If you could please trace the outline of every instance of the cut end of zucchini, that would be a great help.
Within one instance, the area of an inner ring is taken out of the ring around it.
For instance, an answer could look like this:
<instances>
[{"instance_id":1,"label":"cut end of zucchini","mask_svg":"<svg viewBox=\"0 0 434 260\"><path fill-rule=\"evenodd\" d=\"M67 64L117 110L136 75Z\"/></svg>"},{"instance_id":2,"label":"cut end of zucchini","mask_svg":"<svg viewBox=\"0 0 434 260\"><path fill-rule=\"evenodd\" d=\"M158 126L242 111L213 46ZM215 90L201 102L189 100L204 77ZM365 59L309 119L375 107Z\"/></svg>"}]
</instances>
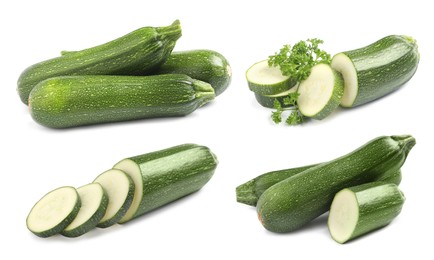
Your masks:
<instances>
[{"instance_id":1,"label":"cut end of zucchini","mask_svg":"<svg viewBox=\"0 0 434 260\"><path fill-rule=\"evenodd\" d=\"M38 201L31 210L27 218L27 228L36 235L42 237L48 237L59 233L73 221L79 211L81 204L80 198L75 188L69 186L65 186L51 191Z\"/></svg>"},{"instance_id":2,"label":"cut end of zucchini","mask_svg":"<svg viewBox=\"0 0 434 260\"><path fill-rule=\"evenodd\" d=\"M358 222L359 212L359 206L355 194L351 190L345 189L336 194L331 207L328 219L328 227L331 235L333 239L339 243L344 243L350 239L355 229Z\"/></svg>"},{"instance_id":3,"label":"cut end of zucchini","mask_svg":"<svg viewBox=\"0 0 434 260\"><path fill-rule=\"evenodd\" d=\"M341 106L346 107L352 107L354 103L358 93L358 83L357 72L355 68L353 63L349 57L343 53L339 53L333 57L331 64L332 68L341 73L344 81L344 92L343 96L341 100Z\"/></svg>"},{"instance_id":4,"label":"cut end of zucchini","mask_svg":"<svg viewBox=\"0 0 434 260\"><path fill-rule=\"evenodd\" d=\"M250 90L258 94L265 95L273 95L289 90L296 83L287 76L282 75L280 69L275 67L270 67L268 64L268 60L263 60L251 66L246 72L246 76Z\"/></svg>"},{"instance_id":5,"label":"cut end of zucchini","mask_svg":"<svg viewBox=\"0 0 434 260\"><path fill-rule=\"evenodd\" d=\"M109 200L105 214L98 224L97 227L105 228L115 224L124 216L130 207L133 199L135 186L134 187L133 181L126 173L120 170L116 169L111 169L99 175L94 181L95 182L101 184L101 185L107 193Z\"/></svg>"},{"instance_id":6,"label":"cut end of zucchini","mask_svg":"<svg viewBox=\"0 0 434 260\"><path fill-rule=\"evenodd\" d=\"M135 215L137 211L143 196L143 181L140 169L138 165L133 161L129 159L124 159L115 165L113 168L122 170L123 171L130 176L134 183L135 188L134 195L131 205L125 214L118 222L120 223L124 223L132 219Z\"/></svg>"},{"instance_id":7,"label":"cut end of zucchini","mask_svg":"<svg viewBox=\"0 0 434 260\"><path fill-rule=\"evenodd\" d=\"M305 116L320 120L328 116L339 106L343 92L343 83L342 76L326 64L318 64L313 67L308 78L300 83L298 90L299 94L298 100L297 100L300 112Z\"/></svg>"}]
</instances>

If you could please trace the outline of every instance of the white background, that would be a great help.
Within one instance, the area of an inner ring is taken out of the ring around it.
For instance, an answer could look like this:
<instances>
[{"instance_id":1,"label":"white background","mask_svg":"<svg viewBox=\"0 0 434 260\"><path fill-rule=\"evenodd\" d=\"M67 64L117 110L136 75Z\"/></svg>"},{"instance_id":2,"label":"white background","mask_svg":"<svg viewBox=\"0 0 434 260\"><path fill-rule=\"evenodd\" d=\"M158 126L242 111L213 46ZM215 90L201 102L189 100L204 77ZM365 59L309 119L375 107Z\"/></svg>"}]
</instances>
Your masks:
<instances>
[{"instance_id":1,"label":"white background","mask_svg":"<svg viewBox=\"0 0 434 260\"><path fill-rule=\"evenodd\" d=\"M433 149L432 102L434 93L432 64L434 40L432 30L433 19L426 1L258 1L78 1L41 1L3 1L0 5L1 46L0 51L1 99L1 160L2 164L0 224L1 228L0 259L78 259L104 258L175 259L310 259L316 256L339 259L360 259L398 256L432 260L433 175L432 162ZM48 129L35 123L16 94L16 82L20 74L27 66L59 55L61 50L77 50L106 42L140 27L169 25L174 19L181 19L183 34L174 50L213 49L226 56L233 68L233 79L229 89L210 104L183 118L155 119L61 130ZM418 140L403 168L403 180L400 186L407 198L402 213L388 227L345 245L338 244L330 238L326 225L326 214L304 228L290 234L274 234L265 230L257 219L255 209L235 202L235 186L265 172L328 160L349 152L378 135L412 134ZM389 34L404 34L417 38L421 59L418 70L413 79L399 90L380 100L355 109L341 109L322 121L311 121L299 127L275 126L269 118L270 111L257 104L245 81L244 73L252 63L266 58L285 44L317 36L325 41L324 48L333 54L367 45ZM63 185L82 186L123 158L189 142L209 146L218 156L220 163L212 180L199 192L129 223L95 230L79 238L73 239L56 236L46 239L38 238L27 230L25 220L33 204L48 191Z\"/></svg>"}]
</instances>

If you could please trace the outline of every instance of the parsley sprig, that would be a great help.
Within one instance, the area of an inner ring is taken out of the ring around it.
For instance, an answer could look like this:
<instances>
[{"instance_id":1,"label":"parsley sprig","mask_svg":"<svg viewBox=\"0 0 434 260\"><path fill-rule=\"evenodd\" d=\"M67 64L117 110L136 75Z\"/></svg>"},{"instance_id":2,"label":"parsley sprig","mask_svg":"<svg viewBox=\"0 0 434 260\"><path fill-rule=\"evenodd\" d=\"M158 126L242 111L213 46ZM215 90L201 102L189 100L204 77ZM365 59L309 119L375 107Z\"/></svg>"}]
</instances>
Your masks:
<instances>
[{"instance_id":1,"label":"parsley sprig","mask_svg":"<svg viewBox=\"0 0 434 260\"><path fill-rule=\"evenodd\" d=\"M320 49L319 46L324 41L315 38L304 41L300 41L293 46L289 45L284 45L280 50L280 51L269 57L268 62L269 66L278 67L284 76L288 76L295 80L299 83L308 77L313 66L320 63L331 63L331 55ZM288 96L283 99L283 105L276 99L274 102L274 107L276 111L272 112L272 120L277 124L282 122L282 114L288 109L291 112L285 121L288 125L296 125L301 124L304 120L303 116L299 110L297 104L297 100L299 95L298 88L295 92L288 94Z\"/></svg>"}]
</instances>

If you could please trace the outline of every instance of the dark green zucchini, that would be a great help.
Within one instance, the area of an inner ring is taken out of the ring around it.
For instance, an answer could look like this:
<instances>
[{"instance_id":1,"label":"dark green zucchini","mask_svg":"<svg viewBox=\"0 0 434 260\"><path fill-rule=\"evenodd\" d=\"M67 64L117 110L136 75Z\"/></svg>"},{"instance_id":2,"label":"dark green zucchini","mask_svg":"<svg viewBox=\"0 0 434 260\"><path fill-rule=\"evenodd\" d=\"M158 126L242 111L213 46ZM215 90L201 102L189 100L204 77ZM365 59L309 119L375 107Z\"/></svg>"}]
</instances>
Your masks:
<instances>
[{"instance_id":1,"label":"dark green zucchini","mask_svg":"<svg viewBox=\"0 0 434 260\"><path fill-rule=\"evenodd\" d=\"M77 75L134 75L152 70L164 63L174 47L177 40L181 35L181 29L179 21L175 21L172 25L165 27L143 27L119 38L101 45L79 51L65 52L62 56L35 64L26 69L20 76L18 80L18 93L23 103L27 104L29 95L32 89L40 82L51 77Z\"/></svg>"},{"instance_id":2,"label":"dark green zucchini","mask_svg":"<svg viewBox=\"0 0 434 260\"><path fill-rule=\"evenodd\" d=\"M29 99L29 107L33 119L40 124L52 128L63 128L102 123L123 121L157 117L182 116L189 114L215 97L214 90L208 83L193 79L186 75L170 74L166 75L144 76L68 76L51 78L40 83L32 90Z\"/></svg>"},{"instance_id":3,"label":"dark green zucchini","mask_svg":"<svg viewBox=\"0 0 434 260\"><path fill-rule=\"evenodd\" d=\"M337 192L345 188L374 181L385 172L396 171L401 168L410 150L415 144L415 140L412 136L406 135L404 136L385 136L374 139L358 149L346 155L331 161L320 164L284 180L272 186L265 191L258 200L257 207L258 218L265 228L274 232L289 232L297 229L329 210L334 196Z\"/></svg>"},{"instance_id":4,"label":"dark green zucchini","mask_svg":"<svg viewBox=\"0 0 434 260\"><path fill-rule=\"evenodd\" d=\"M225 57L216 51L208 50L191 50L189 51L173 52L162 66L157 69L156 74L185 74L193 78L209 83L214 89L216 96L219 95L227 89L231 81L232 72L229 63Z\"/></svg>"}]
</instances>

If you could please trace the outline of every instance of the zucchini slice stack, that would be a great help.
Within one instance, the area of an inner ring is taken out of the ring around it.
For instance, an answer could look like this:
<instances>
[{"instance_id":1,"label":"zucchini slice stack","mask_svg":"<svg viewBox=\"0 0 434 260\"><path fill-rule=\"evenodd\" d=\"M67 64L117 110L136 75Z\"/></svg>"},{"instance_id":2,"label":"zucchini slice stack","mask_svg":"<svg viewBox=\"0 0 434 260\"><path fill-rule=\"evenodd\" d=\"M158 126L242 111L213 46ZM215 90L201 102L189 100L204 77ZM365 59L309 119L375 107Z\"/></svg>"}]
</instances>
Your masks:
<instances>
[{"instance_id":1,"label":"zucchini slice stack","mask_svg":"<svg viewBox=\"0 0 434 260\"><path fill-rule=\"evenodd\" d=\"M106 228L118 223L125 223L146 213L199 190L210 180L213 175L218 163L216 156L207 147L195 144L184 144L157 151L123 159L112 168L102 173L91 183L76 189L70 186L61 187L50 192L37 202L31 210L26 221L28 229L37 236L48 237L58 234L68 237L78 237L97 227Z\"/></svg>"}]
</instances>

